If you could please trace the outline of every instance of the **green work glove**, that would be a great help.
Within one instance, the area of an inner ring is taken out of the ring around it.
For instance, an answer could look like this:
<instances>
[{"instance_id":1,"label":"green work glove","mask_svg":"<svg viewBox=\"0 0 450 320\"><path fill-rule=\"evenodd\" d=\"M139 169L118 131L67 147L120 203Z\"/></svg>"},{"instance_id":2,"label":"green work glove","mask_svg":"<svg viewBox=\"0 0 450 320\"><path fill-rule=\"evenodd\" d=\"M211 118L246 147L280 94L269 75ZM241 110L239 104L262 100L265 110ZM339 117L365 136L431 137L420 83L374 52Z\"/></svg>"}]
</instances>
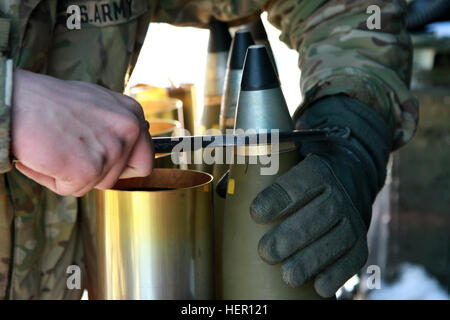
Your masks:
<instances>
[{"instance_id":1,"label":"green work glove","mask_svg":"<svg viewBox=\"0 0 450 320\"><path fill-rule=\"evenodd\" d=\"M271 264L282 264L282 272L283 280L290 285L296 287L315 277L314 283L317 293L324 297L332 297L345 282L362 268L368 258L367 233L371 218L372 205L378 192L384 184L387 164L391 147L391 135L384 120L373 110L360 101L344 95L336 95L319 100L299 116L295 117L297 129L341 128L338 135L331 137L329 141L304 143L300 148L304 160L278 179L255 198L250 209L253 220L261 224L276 224L259 242L258 251L262 259Z\"/></svg>"}]
</instances>

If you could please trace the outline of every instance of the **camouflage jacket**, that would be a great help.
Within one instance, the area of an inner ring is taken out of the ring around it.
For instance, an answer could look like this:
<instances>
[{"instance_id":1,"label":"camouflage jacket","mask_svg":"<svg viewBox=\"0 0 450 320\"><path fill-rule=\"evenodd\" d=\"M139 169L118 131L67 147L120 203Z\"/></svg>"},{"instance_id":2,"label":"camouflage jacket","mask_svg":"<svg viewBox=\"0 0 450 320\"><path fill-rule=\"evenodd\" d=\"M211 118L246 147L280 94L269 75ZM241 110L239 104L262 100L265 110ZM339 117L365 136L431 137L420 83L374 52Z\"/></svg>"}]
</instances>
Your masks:
<instances>
[{"instance_id":1,"label":"camouflage jacket","mask_svg":"<svg viewBox=\"0 0 450 320\"><path fill-rule=\"evenodd\" d=\"M270 22L283 31L280 39L300 53L299 65L302 70L301 88L304 97L303 108L325 95L344 93L366 102L384 118L391 129L394 145L398 147L410 140L415 130L418 118L418 104L407 88L410 80L412 50L409 36L404 29L403 20L406 7L404 0L196 0L2 0L0 4L0 171L0 298L21 299L80 298L80 290L69 290L66 285L67 267L73 264L81 266L85 280L95 280L95 215L88 210L90 198L79 199L58 196L23 176L12 168L10 160L10 120L12 85L12 62L15 67L51 75L61 79L80 80L99 84L116 91L122 91L128 75L132 69L144 39L149 22L153 21L192 26L205 27L212 16L236 25L245 22L268 10ZM82 21L81 30L68 30L66 26L68 5L79 5ZM381 29L369 30L367 8L373 4L381 8ZM95 297L93 286L90 290Z\"/></svg>"}]
</instances>

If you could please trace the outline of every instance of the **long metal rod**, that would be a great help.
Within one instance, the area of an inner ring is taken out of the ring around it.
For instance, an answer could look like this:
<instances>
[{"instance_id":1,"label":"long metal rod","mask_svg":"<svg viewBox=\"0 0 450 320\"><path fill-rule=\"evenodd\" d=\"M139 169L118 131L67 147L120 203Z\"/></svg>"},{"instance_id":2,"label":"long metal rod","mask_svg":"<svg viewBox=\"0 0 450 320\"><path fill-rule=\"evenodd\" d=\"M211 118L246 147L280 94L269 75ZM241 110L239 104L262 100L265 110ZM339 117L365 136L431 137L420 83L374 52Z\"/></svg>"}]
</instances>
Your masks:
<instances>
[{"instance_id":1,"label":"long metal rod","mask_svg":"<svg viewBox=\"0 0 450 320\"><path fill-rule=\"evenodd\" d=\"M269 133L242 134L232 135L202 136L162 137L153 138L156 153L171 153L175 147L182 143L183 151L192 151L200 149L208 148L242 146L264 144L291 142L318 141L326 140L332 135L337 133L340 129L315 129L313 130L300 130L289 132L280 132L276 135ZM273 142L272 139L278 140Z\"/></svg>"}]
</instances>

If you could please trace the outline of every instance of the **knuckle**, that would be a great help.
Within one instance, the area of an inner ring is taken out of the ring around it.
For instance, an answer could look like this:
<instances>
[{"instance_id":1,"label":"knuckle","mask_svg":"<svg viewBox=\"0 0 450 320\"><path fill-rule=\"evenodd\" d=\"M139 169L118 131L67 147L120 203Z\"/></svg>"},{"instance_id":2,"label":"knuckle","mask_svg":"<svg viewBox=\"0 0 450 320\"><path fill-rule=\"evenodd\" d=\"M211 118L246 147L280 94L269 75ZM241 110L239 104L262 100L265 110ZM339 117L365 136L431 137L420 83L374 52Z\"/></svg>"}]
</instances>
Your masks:
<instances>
[{"instance_id":1,"label":"knuckle","mask_svg":"<svg viewBox=\"0 0 450 320\"><path fill-rule=\"evenodd\" d=\"M119 139L116 139L108 145L106 150L109 156L109 160L113 162L120 158L122 155L124 147L124 145L123 141Z\"/></svg>"},{"instance_id":2,"label":"knuckle","mask_svg":"<svg viewBox=\"0 0 450 320\"><path fill-rule=\"evenodd\" d=\"M141 113L143 116L143 111L142 107L138 101L131 97L126 95L123 95L125 103L133 112L140 115Z\"/></svg>"},{"instance_id":3,"label":"knuckle","mask_svg":"<svg viewBox=\"0 0 450 320\"><path fill-rule=\"evenodd\" d=\"M106 156L102 155L99 160L95 160L90 162L85 165L85 167L82 172L83 176L82 175L83 179L87 182L91 182L96 180L102 175L105 162L105 157Z\"/></svg>"},{"instance_id":4,"label":"knuckle","mask_svg":"<svg viewBox=\"0 0 450 320\"><path fill-rule=\"evenodd\" d=\"M134 141L137 139L141 131L139 119L134 115L128 115L130 116L126 116L122 117L120 125L121 129L125 136L127 138Z\"/></svg>"}]
</instances>

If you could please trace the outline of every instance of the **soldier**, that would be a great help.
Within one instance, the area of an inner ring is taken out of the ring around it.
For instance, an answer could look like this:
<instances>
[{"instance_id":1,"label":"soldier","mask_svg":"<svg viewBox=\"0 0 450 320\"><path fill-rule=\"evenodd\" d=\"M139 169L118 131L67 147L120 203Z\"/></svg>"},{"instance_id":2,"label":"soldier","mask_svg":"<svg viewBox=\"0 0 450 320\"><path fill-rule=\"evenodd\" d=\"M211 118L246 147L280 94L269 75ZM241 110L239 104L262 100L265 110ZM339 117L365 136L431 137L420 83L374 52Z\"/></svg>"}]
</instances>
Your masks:
<instances>
[{"instance_id":1,"label":"soldier","mask_svg":"<svg viewBox=\"0 0 450 320\"><path fill-rule=\"evenodd\" d=\"M212 17L233 24L242 24L268 11L270 21L282 31L281 40L300 53L299 65L302 71L301 89L305 99L294 116L298 128L343 127L347 133L325 143L311 143L303 146L301 151L305 159L256 198L251 207L251 215L258 224L286 218L260 240L259 249L260 256L269 263L282 263L283 280L296 287L314 276L317 293L328 298L365 263L367 256L366 235L370 220L372 202L383 184L389 152L403 145L412 138L418 121L418 105L408 89L411 67L411 42L404 26L405 1L401 0L278 0L236 1L78 0L12 0L0 2L0 168L2 173L0 187L0 297L12 299L74 299L80 297L81 291L69 290L66 285L66 267L76 264L88 269L87 276L95 279L94 230L95 218L83 211L79 198L93 188L108 188L120 177L148 175L151 169L151 144L142 112L134 101L120 94L136 60L150 21L205 27ZM66 12L69 5L78 5L81 15L81 29L68 30ZM369 30L367 8L372 5L378 6L381 11L381 29Z\"/></svg>"}]
</instances>

